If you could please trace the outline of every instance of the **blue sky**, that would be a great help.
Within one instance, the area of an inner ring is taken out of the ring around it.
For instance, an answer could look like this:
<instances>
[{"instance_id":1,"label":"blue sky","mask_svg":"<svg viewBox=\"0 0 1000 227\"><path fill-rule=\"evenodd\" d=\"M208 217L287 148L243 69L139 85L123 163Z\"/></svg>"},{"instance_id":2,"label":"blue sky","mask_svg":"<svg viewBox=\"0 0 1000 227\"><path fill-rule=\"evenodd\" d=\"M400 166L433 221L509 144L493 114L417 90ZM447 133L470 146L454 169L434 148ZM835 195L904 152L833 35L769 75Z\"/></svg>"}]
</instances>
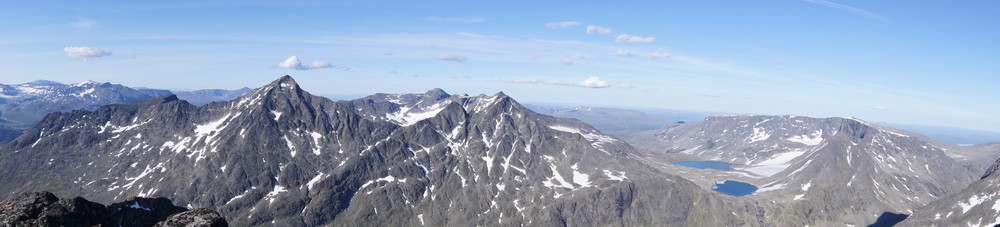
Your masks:
<instances>
[{"instance_id":1,"label":"blue sky","mask_svg":"<svg viewBox=\"0 0 1000 227\"><path fill-rule=\"evenodd\" d=\"M853 116L871 121L952 126L1000 132L1000 78L1000 28L1000 3L989 1L865 1L787 0L783 1L647 1L583 3L576 1L501 1L493 2L445 1L231 1L154 1L36 1L1 4L0 11L0 83L10 84L42 79L71 83L90 79L151 88L185 89L258 87L285 74L294 76L305 89L320 95L422 92L439 86L452 93L491 94L502 91L523 102L570 103L587 105L677 109L762 114L792 114L818 117Z\"/></svg>"}]
</instances>

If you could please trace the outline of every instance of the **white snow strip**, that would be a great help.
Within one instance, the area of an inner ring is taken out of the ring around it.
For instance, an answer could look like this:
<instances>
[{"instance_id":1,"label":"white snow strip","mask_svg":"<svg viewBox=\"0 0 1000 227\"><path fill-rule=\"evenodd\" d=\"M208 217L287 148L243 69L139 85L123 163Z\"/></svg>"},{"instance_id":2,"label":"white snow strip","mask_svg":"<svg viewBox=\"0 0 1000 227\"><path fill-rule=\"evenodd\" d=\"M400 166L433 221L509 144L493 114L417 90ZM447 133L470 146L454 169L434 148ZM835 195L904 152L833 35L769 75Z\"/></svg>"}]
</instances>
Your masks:
<instances>
[{"instance_id":1,"label":"white snow strip","mask_svg":"<svg viewBox=\"0 0 1000 227\"><path fill-rule=\"evenodd\" d=\"M621 181L628 178L624 175L624 172L620 172L617 174L615 174L608 170L603 170L603 171L607 177L611 180Z\"/></svg>"},{"instance_id":2,"label":"white snow strip","mask_svg":"<svg viewBox=\"0 0 1000 227\"><path fill-rule=\"evenodd\" d=\"M801 143L806 145L813 146L820 144L823 140L822 135L823 132L821 128L821 130L815 132L810 135L804 135L796 136L786 139L792 142L794 142Z\"/></svg>"},{"instance_id":3,"label":"white snow strip","mask_svg":"<svg viewBox=\"0 0 1000 227\"><path fill-rule=\"evenodd\" d=\"M555 165L550 163L550 166L553 176L549 178L545 181L542 183L547 187L551 188L558 187L562 187L572 189L574 189L574 186L565 180L559 173ZM555 182L557 183L552 183L553 180L557 181Z\"/></svg>"},{"instance_id":4,"label":"white snow strip","mask_svg":"<svg viewBox=\"0 0 1000 227\"><path fill-rule=\"evenodd\" d=\"M283 137L286 143L286 146L289 148L291 157L295 157L296 153L296 148L289 139L287 135L283 135L285 136Z\"/></svg>"},{"instance_id":5,"label":"white snow strip","mask_svg":"<svg viewBox=\"0 0 1000 227\"><path fill-rule=\"evenodd\" d=\"M321 146L319 140L321 137L322 139L322 134L321 134L317 132L310 132L310 134L313 139L313 153L316 155L320 155L321 153Z\"/></svg>"},{"instance_id":6,"label":"white snow strip","mask_svg":"<svg viewBox=\"0 0 1000 227\"><path fill-rule=\"evenodd\" d=\"M772 184L772 185L760 188L756 191L754 192L757 193L771 191L778 190L783 188L787 185L784 183L780 184Z\"/></svg>"},{"instance_id":7,"label":"white snow strip","mask_svg":"<svg viewBox=\"0 0 1000 227\"><path fill-rule=\"evenodd\" d=\"M769 138L771 136L764 128L760 128L754 127L753 130L754 130L754 134L749 139L749 143L752 143L765 140Z\"/></svg>"},{"instance_id":8,"label":"white snow strip","mask_svg":"<svg viewBox=\"0 0 1000 227\"><path fill-rule=\"evenodd\" d=\"M961 206L963 214L965 213L972 208L982 203L988 199L990 198L987 196L980 197L979 195L973 195L973 196L969 198L966 202L961 202L957 205Z\"/></svg>"},{"instance_id":9,"label":"white snow strip","mask_svg":"<svg viewBox=\"0 0 1000 227\"><path fill-rule=\"evenodd\" d=\"M275 199L274 197L280 193L287 192L287 191L284 186L279 185L275 185L272 191L268 193L265 197L269 202L269 204L274 204L272 203L276 200Z\"/></svg>"},{"instance_id":10,"label":"white snow strip","mask_svg":"<svg viewBox=\"0 0 1000 227\"><path fill-rule=\"evenodd\" d=\"M582 187L588 187L590 186L589 175L587 174L582 173L578 171L578 166L579 165L575 164L570 167L573 169L573 180L574 182Z\"/></svg>"},{"instance_id":11,"label":"white snow strip","mask_svg":"<svg viewBox=\"0 0 1000 227\"><path fill-rule=\"evenodd\" d=\"M399 111L392 113L387 113L385 117L387 119L391 122L401 126L408 126L416 123L422 120L434 117L441 111L443 110L446 105L450 103L450 102L437 103L424 109L423 111L419 112L411 111L413 107L401 107Z\"/></svg>"},{"instance_id":12,"label":"white snow strip","mask_svg":"<svg viewBox=\"0 0 1000 227\"><path fill-rule=\"evenodd\" d=\"M307 187L310 190L312 190L313 186L321 180L324 174L322 173L320 173L317 175L309 181L308 180Z\"/></svg>"},{"instance_id":13,"label":"white snow strip","mask_svg":"<svg viewBox=\"0 0 1000 227\"><path fill-rule=\"evenodd\" d=\"M276 121L278 121L283 113L282 112L274 111L276 110L272 110L269 112L275 116L274 119Z\"/></svg>"}]
</instances>

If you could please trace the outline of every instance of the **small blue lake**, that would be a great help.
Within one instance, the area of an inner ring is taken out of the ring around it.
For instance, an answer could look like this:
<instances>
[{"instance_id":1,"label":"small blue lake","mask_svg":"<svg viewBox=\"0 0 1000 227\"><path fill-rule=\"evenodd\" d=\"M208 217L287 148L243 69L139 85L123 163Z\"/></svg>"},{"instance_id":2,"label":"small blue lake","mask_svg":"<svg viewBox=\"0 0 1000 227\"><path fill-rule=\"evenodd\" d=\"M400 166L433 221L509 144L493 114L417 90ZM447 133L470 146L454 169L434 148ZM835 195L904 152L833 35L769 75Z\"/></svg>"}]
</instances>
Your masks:
<instances>
[{"instance_id":1,"label":"small blue lake","mask_svg":"<svg viewBox=\"0 0 1000 227\"><path fill-rule=\"evenodd\" d=\"M677 162L673 162L672 164L680 165L690 167L702 169L706 169L708 168L727 171L730 170L734 170L730 167L734 164L730 163L717 161L679 161Z\"/></svg>"},{"instance_id":2,"label":"small blue lake","mask_svg":"<svg viewBox=\"0 0 1000 227\"><path fill-rule=\"evenodd\" d=\"M730 195L735 196L743 196L752 194L759 188L748 183L731 180L720 180L722 181L717 181L713 184L712 189L719 192Z\"/></svg>"}]
</instances>

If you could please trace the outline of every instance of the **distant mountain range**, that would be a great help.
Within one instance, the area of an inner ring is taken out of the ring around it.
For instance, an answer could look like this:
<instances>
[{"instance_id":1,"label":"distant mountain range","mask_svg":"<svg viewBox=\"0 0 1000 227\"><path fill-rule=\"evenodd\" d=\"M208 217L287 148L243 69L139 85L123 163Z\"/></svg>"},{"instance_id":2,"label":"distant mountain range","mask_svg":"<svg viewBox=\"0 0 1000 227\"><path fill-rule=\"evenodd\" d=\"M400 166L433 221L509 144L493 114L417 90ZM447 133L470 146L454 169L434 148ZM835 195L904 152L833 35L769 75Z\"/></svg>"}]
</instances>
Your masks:
<instances>
[{"instance_id":1,"label":"distant mountain range","mask_svg":"<svg viewBox=\"0 0 1000 227\"><path fill-rule=\"evenodd\" d=\"M165 90L138 88L132 88L118 84L87 81L74 84L64 84L57 82L40 80L26 83L9 85L0 84L0 142L10 141L22 134L24 130L33 126L47 114L55 112L66 112L78 109L92 110L105 105L132 102L170 94L173 92ZM249 87L235 90L210 89L191 91L176 92L177 95L196 105L203 105L211 102L226 101L236 98L250 91Z\"/></svg>"},{"instance_id":2,"label":"distant mountain range","mask_svg":"<svg viewBox=\"0 0 1000 227\"><path fill-rule=\"evenodd\" d=\"M232 100L252 91L250 88L242 88L234 90L214 89L208 89L189 91L174 91L178 98L187 101L193 105L200 106L213 102L219 102Z\"/></svg>"},{"instance_id":3,"label":"distant mountain range","mask_svg":"<svg viewBox=\"0 0 1000 227\"><path fill-rule=\"evenodd\" d=\"M697 122L709 116L730 113L658 109L596 107L549 104L528 104L526 106L539 113L565 118L574 118L585 122L605 132L612 132L646 130L658 129L670 122L682 121L687 122ZM945 126L936 126L875 122L879 125L902 129L923 135L939 141L947 142L966 146L994 142L1000 142L1000 132L977 130Z\"/></svg>"},{"instance_id":4,"label":"distant mountain range","mask_svg":"<svg viewBox=\"0 0 1000 227\"><path fill-rule=\"evenodd\" d=\"M0 84L0 124L10 127L19 127L30 126L42 119L48 113L60 111L67 111L77 109L92 109L109 104L131 102L169 94L171 93L165 90L143 89L134 89L122 85L89 81L68 85L56 82L40 80L22 84L8 85Z\"/></svg>"},{"instance_id":5,"label":"distant mountain range","mask_svg":"<svg viewBox=\"0 0 1000 227\"><path fill-rule=\"evenodd\" d=\"M788 225L833 225L846 223L856 225L873 223L884 213L908 214L937 198L960 191L985 169L949 157L948 150L936 146L938 142L904 131L876 125L858 119L836 118L814 118L795 116L769 116L720 115L709 117L700 122L669 125L660 130L653 130L644 135L621 135L628 142L646 150L689 155L703 159L737 164L735 171L743 172L748 176L745 180L761 186L754 196L759 198L779 202L780 206L769 208L774 215L773 219L782 220ZM1000 150L993 150L990 159L995 160L1000 154ZM793 206L793 211L775 212Z\"/></svg>"}]
</instances>

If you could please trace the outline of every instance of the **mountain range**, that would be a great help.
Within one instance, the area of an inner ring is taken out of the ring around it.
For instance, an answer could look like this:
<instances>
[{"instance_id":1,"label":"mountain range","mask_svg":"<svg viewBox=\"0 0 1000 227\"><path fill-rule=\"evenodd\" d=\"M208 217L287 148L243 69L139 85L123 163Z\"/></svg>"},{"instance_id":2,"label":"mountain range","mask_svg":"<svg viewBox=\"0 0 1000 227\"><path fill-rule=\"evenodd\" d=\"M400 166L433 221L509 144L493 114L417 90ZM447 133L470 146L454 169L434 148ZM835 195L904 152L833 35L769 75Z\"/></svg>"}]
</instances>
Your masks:
<instances>
[{"instance_id":1,"label":"mountain range","mask_svg":"<svg viewBox=\"0 0 1000 227\"><path fill-rule=\"evenodd\" d=\"M303 91L295 80L287 75L254 90L214 91L164 95L141 100L48 114L16 139L0 146L0 199L43 189L59 195L84 196L102 204L134 197L166 197L185 207L207 207L217 210L236 226L403 225L461 226L473 225L754 226L828 226L891 225L913 214L900 225L914 226L985 225L997 220L995 192L1000 191L995 174L1000 144L960 146L927 138L921 135L852 118L818 118L788 116L716 115L692 122L662 120L643 113L607 109L577 108L571 111L523 105L502 92L492 95L450 94L438 88L419 94L376 94L353 100L334 101ZM730 180L758 186L749 196L733 196L713 191L713 185ZM699 169L673 164L677 161L708 161L731 163L731 170ZM179 98L183 95L202 98L198 105ZM543 115L582 116L580 120Z\"/></svg>"},{"instance_id":2,"label":"mountain range","mask_svg":"<svg viewBox=\"0 0 1000 227\"><path fill-rule=\"evenodd\" d=\"M0 148L0 189L6 197L25 191L50 190L58 194L82 195L100 202L135 196L163 196L190 207L215 207L235 225L490 225L682 225L708 226L737 225L765 226L762 209L753 201L716 195L683 178L658 171L631 157L637 152L627 144L575 120L556 118L531 112L505 94L471 96L451 95L436 89L424 94L396 95L381 94L339 103L304 92L292 78L286 76L232 101L211 103L198 107L171 95L125 104L114 104L91 110L77 110L50 114L24 135Z\"/></svg>"}]
</instances>

